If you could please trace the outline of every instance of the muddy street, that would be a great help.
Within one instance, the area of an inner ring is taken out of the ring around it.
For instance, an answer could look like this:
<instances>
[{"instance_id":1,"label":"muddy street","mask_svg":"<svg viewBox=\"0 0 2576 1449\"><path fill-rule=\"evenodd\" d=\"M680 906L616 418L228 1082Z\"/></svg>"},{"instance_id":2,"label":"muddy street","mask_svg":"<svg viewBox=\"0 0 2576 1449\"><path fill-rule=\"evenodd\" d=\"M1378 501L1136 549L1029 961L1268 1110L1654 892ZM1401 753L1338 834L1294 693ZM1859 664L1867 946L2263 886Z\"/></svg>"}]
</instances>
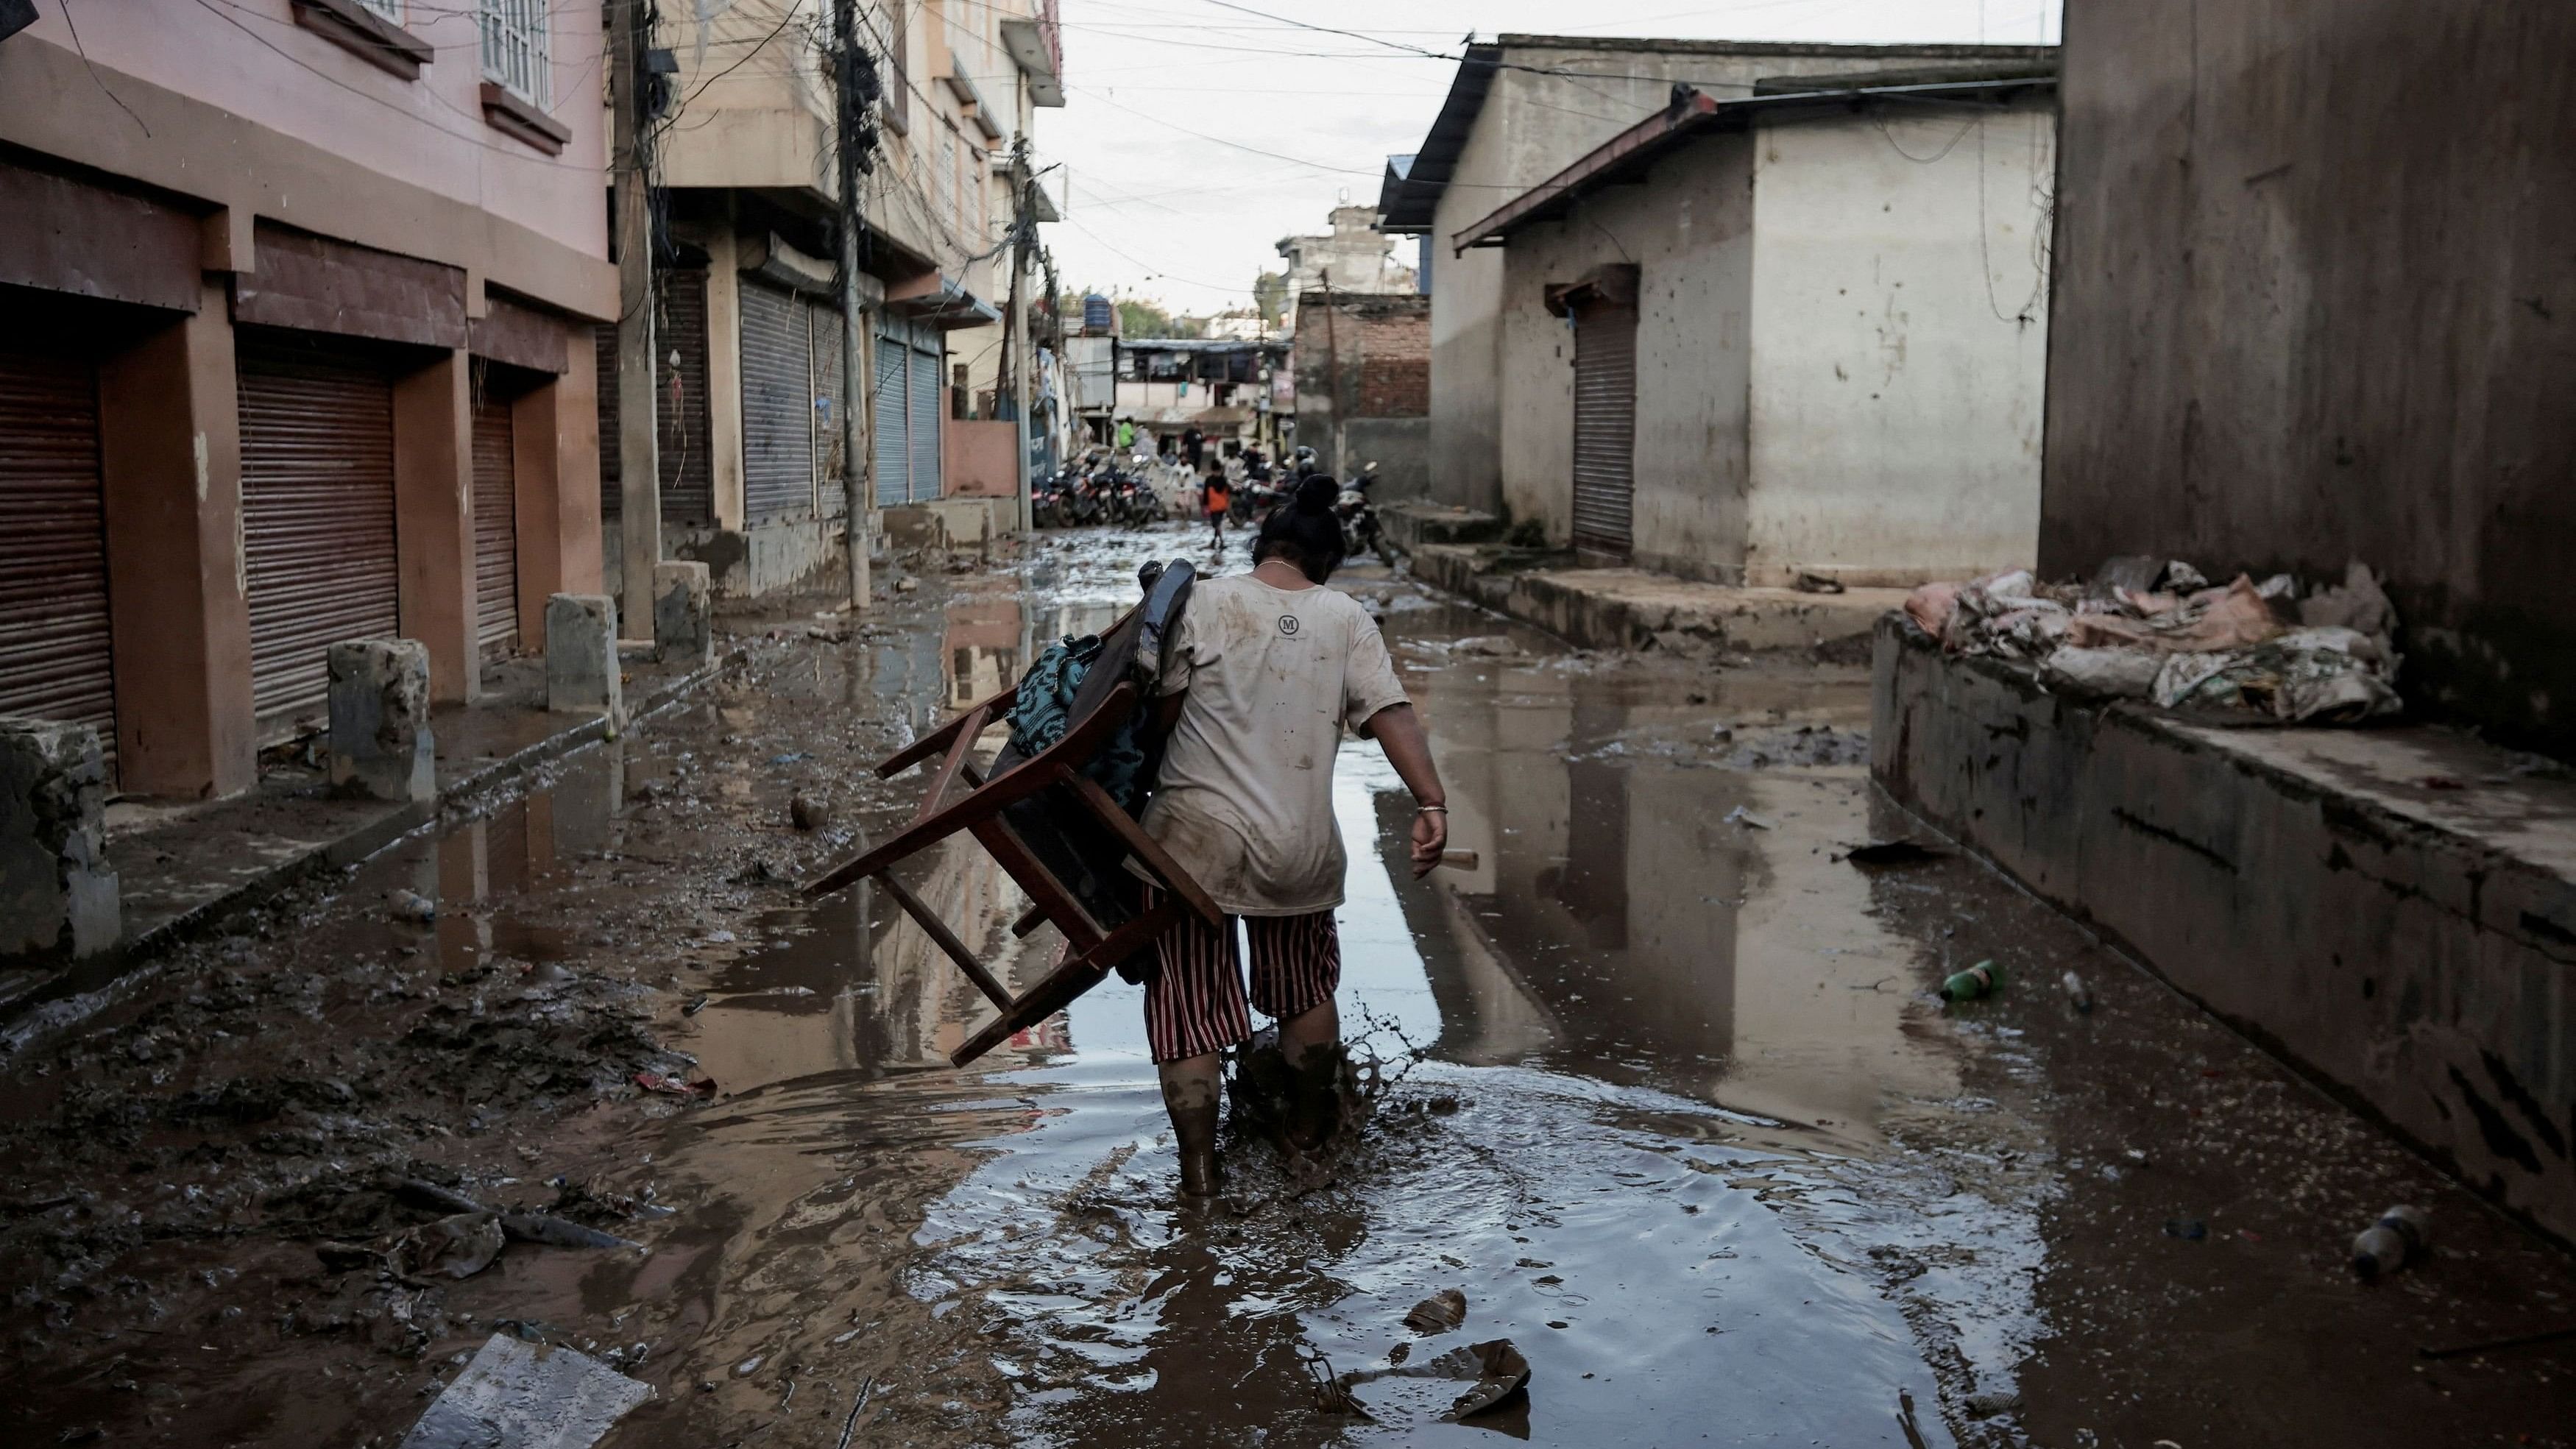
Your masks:
<instances>
[{"instance_id":1,"label":"muddy street","mask_svg":"<svg viewBox=\"0 0 2576 1449\"><path fill-rule=\"evenodd\" d=\"M1867 777L1867 668L1806 658L1584 654L1372 567L1335 579L1378 612L1450 783L1453 842L1481 859L1416 883L1400 868L1410 807L1376 749L1345 749L1333 798L1350 854L1341 1011L1391 1079L1330 1176L1289 1176L1264 1144L1231 1142L1225 1198L1184 1207L1135 987L1115 980L963 1072L945 1063L991 1008L892 903L863 886L808 905L792 885L909 816L921 787L863 768L1025 669L1034 646L1102 626L1133 597L1136 564L1202 546L1178 527L1041 536L1023 563L926 579L865 625L782 607L727 620L750 662L653 718L167 961L106 1015L9 1057L0 1261L9 1281L7 1438L18 1443L392 1445L492 1333L578 1348L653 1387L608 1445L1135 1445L1399 1443L1967 1445L2567 1444L2576 1415L2576 1344L2425 1359L2419 1352L2576 1325L2571 1264L2160 984L1876 798ZM1025 901L962 836L905 873L1006 982L1034 980L1055 942L1009 933ZM421 1233L447 1214L434 1190L597 1230L630 1246L512 1240L471 1272ZM2371 1287L2344 1267L2350 1236L2395 1201L2432 1210L2432 1261ZM1526 1391L1456 1424L1450 1350L1506 1338L1529 1365ZM1940 980L1988 960L2006 983L1991 999L1945 1005ZM1421 1333L1407 1311L1447 1289L1465 1301L1458 1327ZM1851 847L1905 836L1933 851L1863 867ZM1347 1382L1358 1412L1319 1403L1318 1378Z\"/></svg>"}]
</instances>

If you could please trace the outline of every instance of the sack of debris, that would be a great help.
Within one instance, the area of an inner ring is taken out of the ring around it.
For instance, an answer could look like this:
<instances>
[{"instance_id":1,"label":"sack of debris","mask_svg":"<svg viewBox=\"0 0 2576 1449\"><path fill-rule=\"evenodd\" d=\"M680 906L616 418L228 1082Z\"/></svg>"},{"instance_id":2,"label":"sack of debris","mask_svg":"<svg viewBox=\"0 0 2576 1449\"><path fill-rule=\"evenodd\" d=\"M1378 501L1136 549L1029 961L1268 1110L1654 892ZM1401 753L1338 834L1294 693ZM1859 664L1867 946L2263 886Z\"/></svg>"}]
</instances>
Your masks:
<instances>
[{"instance_id":1,"label":"sack of debris","mask_svg":"<svg viewBox=\"0 0 2576 1449\"><path fill-rule=\"evenodd\" d=\"M2306 587L2285 573L2257 583L2244 573L2215 587L2188 562L2136 556L2111 559L2087 584L2042 585L2026 570L2008 570L1962 583L1930 583L1914 590L1905 604L1906 616L1952 654L1987 656L2033 667L2046 688L2082 698L2137 698L2167 709L2250 722L2348 724L2399 712L2394 609L2369 567L2354 560L2340 584Z\"/></svg>"}]
</instances>

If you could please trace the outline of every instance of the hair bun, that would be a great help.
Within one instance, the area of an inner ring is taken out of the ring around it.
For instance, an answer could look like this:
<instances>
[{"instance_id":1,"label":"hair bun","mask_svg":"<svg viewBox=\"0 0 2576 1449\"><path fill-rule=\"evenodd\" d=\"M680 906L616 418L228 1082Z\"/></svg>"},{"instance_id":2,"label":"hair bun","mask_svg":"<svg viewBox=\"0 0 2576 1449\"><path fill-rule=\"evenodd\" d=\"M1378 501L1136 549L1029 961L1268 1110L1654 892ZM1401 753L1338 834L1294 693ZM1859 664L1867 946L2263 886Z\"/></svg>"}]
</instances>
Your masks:
<instances>
[{"instance_id":1,"label":"hair bun","mask_svg":"<svg viewBox=\"0 0 2576 1449\"><path fill-rule=\"evenodd\" d=\"M1338 481L1328 475L1318 473L1300 482L1294 501L1297 511L1310 514L1322 514L1330 511L1341 489Z\"/></svg>"}]
</instances>

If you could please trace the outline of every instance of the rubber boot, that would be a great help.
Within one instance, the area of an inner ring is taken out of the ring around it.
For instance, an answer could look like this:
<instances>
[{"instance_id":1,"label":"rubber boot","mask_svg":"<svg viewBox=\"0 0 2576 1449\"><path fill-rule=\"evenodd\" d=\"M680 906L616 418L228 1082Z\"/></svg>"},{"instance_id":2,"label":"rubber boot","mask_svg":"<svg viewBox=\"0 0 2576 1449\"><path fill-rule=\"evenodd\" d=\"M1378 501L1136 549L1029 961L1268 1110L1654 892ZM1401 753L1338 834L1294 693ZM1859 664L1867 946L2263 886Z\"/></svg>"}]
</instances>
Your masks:
<instances>
[{"instance_id":1,"label":"rubber boot","mask_svg":"<svg viewBox=\"0 0 2576 1449\"><path fill-rule=\"evenodd\" d=\"M1222 1176L1217 1150L1220 1108L1219 1093L1209 1085L1193 1081L1176 1081L1167 1075L1163 1082L1163 1093L1176 1138L1179 1160L1180 1190L1185 1197L1214 1196L1221 1188Z\"/></svg>"},{"instance_id":2,"label":"rubber boot","mask_svg":"<svg viewBox=\"0 0 2576 1449\"><path fill-rule=\"evenodd\" d=\"M1309 1046L1292 1068L1294 1083L1285 1135L1290 1144L1301 1152L1313 1152L1328 1144L1341 1126L1345 1052L1340 1042Z\"/></svg>"}]
</instances>

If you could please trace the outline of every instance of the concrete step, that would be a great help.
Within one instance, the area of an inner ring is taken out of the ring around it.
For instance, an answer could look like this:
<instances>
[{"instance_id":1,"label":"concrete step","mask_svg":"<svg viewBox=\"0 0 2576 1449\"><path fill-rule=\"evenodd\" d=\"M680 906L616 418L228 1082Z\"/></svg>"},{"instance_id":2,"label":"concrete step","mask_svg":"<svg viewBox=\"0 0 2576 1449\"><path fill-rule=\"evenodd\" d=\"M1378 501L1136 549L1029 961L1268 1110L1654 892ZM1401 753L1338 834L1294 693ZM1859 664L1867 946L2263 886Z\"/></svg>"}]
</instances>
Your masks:
<instances>
[{"instance_id":1,"label":"concrete step","mask_svg":"<svg viewBox=\"0 0 2576 1449\"><path fill-rule=\"evenodd\" d=\"M1564 556L1490 546L1426 544L1411 551L1414 576L1587 648L1633 648L1678 641L1746 652L1789 649L1829 649L1840 643L1860 648L1879 616L1903 604L1904 589L1854 588L1838 594L1718 585L1627 568L1587 569L1560 565Z\"/></svg>"}]
</instances>

